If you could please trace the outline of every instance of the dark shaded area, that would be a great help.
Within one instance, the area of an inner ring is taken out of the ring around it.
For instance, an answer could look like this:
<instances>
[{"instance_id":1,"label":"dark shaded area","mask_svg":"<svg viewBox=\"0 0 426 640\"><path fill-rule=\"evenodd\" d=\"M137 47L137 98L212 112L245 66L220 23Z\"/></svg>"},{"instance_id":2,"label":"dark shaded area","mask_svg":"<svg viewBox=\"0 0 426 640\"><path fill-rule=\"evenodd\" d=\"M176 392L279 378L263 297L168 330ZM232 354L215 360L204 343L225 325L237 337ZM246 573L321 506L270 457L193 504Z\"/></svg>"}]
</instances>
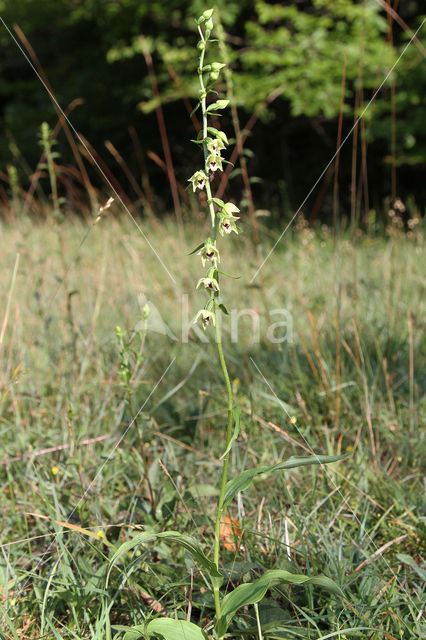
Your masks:
<instances>
[{"instance_id":1,"label":"dark shaded area","mask_svg":"<svg viewBox=\"0 0 426 640\"><path fill-rule=\"evenodd\" d=\"M143 34L153 58L177 180L182 186L198 166L199 158L189 140L195 134L183 98L195 105L196 88L197 38L193 20L205 7L199 2L137 2L133 0L54 0L13 2L1 1L2 17L18 42L14 43L3 24L0 33L2 48L0 92L0 121L5 134L0 141L0 161L3 204L11 193L6 166L17 166L20 188L27 189L41 153L37 140L40 124L46 119L53 129L58 119L47 93L17 45L36 63L14 25L18 25L31 45L63 109L78 97L84 101L69 114L72 125L87 139L113 173L131 200L138 198L133 187L104 144L108 139L122 156L139 184L150 181L159 211L173 207L168 180L156 156L164 158L145 59L141 53L139 36ZM383 80L392 60L396 60L421 22L421 2L402 3L397 9L404 26L392 24L394 51L392 58L387 13L378 5L347 0L341 3L317 2L253 3L246 1L217 3L225 31L242 129L254 113L259 116L247 140L249 174L254 177L253 188L256 206L284 219L301 206L307 218L329 222L333 219L333 161L306 202L307 196L334 155L336 146L343 60L346 55L346 85L342 136L343 140L353 125L355 101L365 106ZM395 67L395 148L393 156L391 86L388 80L366 115L364 129L359 128L355 153L351 135L341 151L339 176L339 206L348 218L354 211L359 222L367 222L370 209L383 214L390 198L397 195L412 209L426 205L426 186L423 178L426 159L426 116L422 107L426 85L424 27ZM76 164L62 130L58 136L59 165ZM237 172L230 185L234 199L244 197L242 178ZM62 196L81 186L77 177L59 181ZM106 189L99 172L85 159L91 181L99 189ZM266 106L267 95L283 84L282 94ZM229 113L220 122L227 131L233 131ZM396 172L396 185L392 187L392 162ZM128 130L137 131L138 145ZM219 51L210 54L221 60ZM218 88L227 92L223 81Z\"/></svg>"}]
</instances>

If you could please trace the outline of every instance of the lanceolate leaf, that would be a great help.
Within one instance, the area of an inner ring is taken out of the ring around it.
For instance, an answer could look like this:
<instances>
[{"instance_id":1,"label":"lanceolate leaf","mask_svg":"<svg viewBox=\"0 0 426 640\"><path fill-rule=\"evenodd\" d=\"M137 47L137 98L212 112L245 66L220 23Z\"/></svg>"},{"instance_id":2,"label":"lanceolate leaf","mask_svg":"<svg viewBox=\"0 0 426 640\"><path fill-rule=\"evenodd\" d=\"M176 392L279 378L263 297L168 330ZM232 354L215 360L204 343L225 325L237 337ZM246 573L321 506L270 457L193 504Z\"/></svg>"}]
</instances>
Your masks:
<instances>
[{"instance_id":1,"label":"lanceolate leaf","mask_svg":"<svg viewBox=\"0 0 426 640\"><path fill-rule=\"evenodd\" d=\"M217 569L213 561L206 556L198 542L189 536L184 535L177 532L165 532L158 534L157 538L162 538L169 542L174 542L184 547L191 554L198 565L206 570L215 586L220 586L223 581L223 576Z\"/></svg>"},{"instance_id":2,"label":"lanceolate leaf","mask_svg":"<svg viewBox=\"0 0 426 640\"><path fill-rule=\"evenodd\" d=\"M235 279L238 279L242 277L240 276L234 276L228 273L221 270L218 270L219 273L226 276L227 277Z\"/></svg>"},{"instance_id":3,"label":"lanceolate leaf","mask_svg":"<svg viewBox=\"0 0 426 640\"><path fill-rule=\"evenodd\" d=\"M187 255L192 255L198 251L204 246L204 242L203 242L200 244Z\"/></svg>"},{"instance_id":4,"label":"lanceolate leaf","mask_svg":"<svg viewBox=\"0 0 426 640\"><path fill-rule=\"evenodd\" d=\"M284 470L303 466L323 464L337 461L347 457L348 454L337 456L333 456L315 455L307 457L292 457L285 461L280 462L272 466L265 465L243 471L240 475L228 481L225 491L224 504L224 509L231 502L236 494L248 488L251 484L256 476L261 474L268 473L279 470Z\"/></svg>"},{"instance_id":5,"label":"lanceolate leaf","mask_svg":"<svg viewBox=\"0 0 426 640\"><path fill-rule=\"evenodd\" d=\"M122 556L137 546L158 539L162 539L170 543L176 543L183 547L191 554L198 565L208 573L213 585L219 587L223 580L223 576L216 568L215 563L205 555L200 545L192 538L174 531L168 531L159 533L152 533L148 532L139 534L119 547L110 560L107 576L107 585L110 573L113 567Z\"/></svg>"},{"instance_id":6,"label":"lanceolate leaf","mask_svg":"<svg viewBox=\"0 0 426 640\"><path fill-rule=\"evenodd\" d=\"M158 618L151 621L147 626L145 632L148 637L150 637L155 634L161 635L166 640L207 640L208 638L207 634L199 627L193 623L186 621L169 618Z\"/></svg>"},{"instance_id":7,"label":"lanceolate leaf","mask_svg":"<svg viewBox=\"0 0 426 640\"><path fill-rule=\"evenodd\" d=\"M201 106L199 101L198 103L191 113L190 116L191 118L192 116L198 109Z\"/></svg>"},{"instance_id":8,"label":"lanceolate leaf","mask_svg":"<svg viewBox=\"0 0 426 640\"><path fill-rule=\"evenodd\" d=\"M235 424L233 433L229 443L225 451L222 455L220 459L223 459L228 453L231 449L233 444L237 438L239 433L240 427L240 421L241 409L238 407L233 410L233 415Z\"/></svg>"},{"instance_id":9,"label":"lanceolate leaf","mask_svg":"<svg viewBox=\"0 0 426 640\"><path fill-rule=\"evenodd\" d=\"M306 583L315 584L330 591L335 594L344 596L339 586L330 579L324 576L311 577L298 574L293 574L284 570L271 570L266 572L257 580L253 582L240 585L225 596L222 602L221 613L221 617L217 624L217 630L220 637L227 631L230 622L235 613L243 606L257 603L264 597L268 589L274 586L285 583L296 584L302 584Z\"/></svg>"}]
</instances>

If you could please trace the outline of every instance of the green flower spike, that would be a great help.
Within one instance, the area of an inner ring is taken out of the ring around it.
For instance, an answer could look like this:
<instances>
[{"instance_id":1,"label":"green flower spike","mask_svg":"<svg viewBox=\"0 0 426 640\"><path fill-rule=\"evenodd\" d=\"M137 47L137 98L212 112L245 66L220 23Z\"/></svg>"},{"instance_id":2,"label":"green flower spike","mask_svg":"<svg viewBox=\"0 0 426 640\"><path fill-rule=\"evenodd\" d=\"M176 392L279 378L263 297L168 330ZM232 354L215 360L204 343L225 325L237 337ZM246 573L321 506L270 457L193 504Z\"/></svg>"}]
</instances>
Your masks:
<instances>
[{"instance_id":1,"label":"green flower spike","mask_svg":"<svg viewBox=\"0 0 426 640\"><path fill-rule=\"evenodd\" d=\"M200 170L196 172L192 176L188 181L192 182L193 189L194 193L198 187L200 190L204 188L205 184L208 179L208 177L204 171Z\"/></svg>"},{"instance_id":2,"label":"green flower spike","mask_svg":"<svg viewBox=\"0 0 426 640\"><path fill-rule=\"evenodd\" d=\"M206 289L208 289L212 291L217 292L220 290L219 285L216 279L214 278L208 277L204 277L199 280L197 284L197 289L202 285Z\"/></svg>"},{"instance_id":3,"label":"green flower spike","mask_svg":"<svg viewBox=\"0 0 426 640\"><path fill-rule=\"evenodd\" d=\"M204 330L212 323L214 327L216 323L215 313L209 310L203 309L198 312L196 318L195 316L194 323L196 323L201 317L201 320Z\"/></svg>"}]
</instances>

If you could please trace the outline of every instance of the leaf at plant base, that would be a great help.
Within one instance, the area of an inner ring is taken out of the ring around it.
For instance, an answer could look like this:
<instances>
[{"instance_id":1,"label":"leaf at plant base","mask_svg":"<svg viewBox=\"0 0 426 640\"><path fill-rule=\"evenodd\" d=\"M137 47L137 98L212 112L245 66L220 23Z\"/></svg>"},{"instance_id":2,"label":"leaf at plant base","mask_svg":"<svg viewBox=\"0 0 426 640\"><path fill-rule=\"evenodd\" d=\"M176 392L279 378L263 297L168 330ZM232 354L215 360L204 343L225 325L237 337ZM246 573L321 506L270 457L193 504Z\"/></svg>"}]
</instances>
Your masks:
<instances>
[{"instance_id":1,"label":"leaf at plant base","mask_svg":"<svg viewBox=\"0 0 426 640\"><path fill-rule=\"evenodd\" d=\"M233 415L235 424L233 433L229 443L225 451L220 458L222 460L228 453L231 449L233 444L237 438L239 434L240 427L240 423L241 409L238 407L233 410Z\"/></svg>"},{"instance_id":2,"label":"leaf at plant base","mask_svg":"<svg viewBox=\"0 0 426 640\"><path fill-rule=\"evenodd\" d=\"M265 572L259 579L253 582L240 585L224 597L222 601L221 613L221 617L217 624L217 630L220 637L227 631L230 622L235 613L243 606L257 603L264 597L268 589L279 584L287 583L294 584L302 584L306 583L315 584L330 591L335 594L343 595L341 589L330 579L324 576L316 576L312 577L299 574L293 574L285 570L271 570Z\"/></svg>"},{"instance_id":3,"label":"leaf at plant base","mask_svg":"<svg viewBox=\"0 0 426 640\"><path fill-rule=\"evenodd\" d=\"M304 466L323 464L335 462L347 457L348 453L338 456L332 456L316 455L305 457L292 457L285 461L282 461L272 466L268 466L264 465L250 469L244 471L236 477L227 482L225 490L224 503L224 508L226 508L237 493L247 489L251 484L256 476L261 474L268 473L278 470L284 470Z\"/></svg>"},{"instance_id":4,"label":"leaf at plant base","mask_svg":"<svg viewBox=\"0 0 426 640\"><path fill-rule=\"evenodd\" d=\"M183 535L175 531L167 531L159 533L145 532L137 535L132 539L122 544L113 555L110 561L106 581L106 586L108 584L110 573L113 567L118 562L119 558L137 546L158 539L162 539L168 542L178 544L186 549L193 557L200 567L206 570L210 578L213 585L219 587L223 581L223 576L217 569L215 564L204 553L198 542L189 536Z\"/></svg>"},{"instance_id":5,"label":"leaf at plant base","mask_svg":"<svg viewBox=\"0 0 426 640\"><path fill-rule=\"evenodd\" d=\"M146 627L145 632L148 637L150 637L155 634L162 635L165 640L207 640L208 638L207 634L199 627L193 623L187 621L170 618L156 618L149 623Z\"/></svg>"},{"instance_id":6,"label":"leaf at plant base","mask_svg":"<svg viewBox=\"0 0 426 640\"><path fill-rule=\"evenodd\" d=\"M145 625L136 625L132 627L125 627L121 625L115 625L111 628L118 631L126 631L123 637L123 640L139 640L140 638L144 638Z\"/></svg>"}]
</instances>

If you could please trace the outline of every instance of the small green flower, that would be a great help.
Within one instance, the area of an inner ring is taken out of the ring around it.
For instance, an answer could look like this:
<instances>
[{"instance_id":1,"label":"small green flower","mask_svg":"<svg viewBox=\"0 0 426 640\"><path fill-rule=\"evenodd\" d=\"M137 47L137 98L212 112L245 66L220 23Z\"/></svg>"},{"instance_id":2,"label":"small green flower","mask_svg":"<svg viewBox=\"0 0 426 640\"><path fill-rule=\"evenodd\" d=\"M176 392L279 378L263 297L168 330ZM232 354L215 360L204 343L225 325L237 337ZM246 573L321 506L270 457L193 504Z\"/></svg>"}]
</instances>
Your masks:
<instances>
[{"instance_id":1,"label":"small green flower","mask_svg":"<svg viewBox=\"0 0 426 640\"><path fill-rule=\"evenodd\" d=\"M222 139L218 138L208 138L207 141L207 148L210 153L219 156L222 149L225 149L225 145Z\"/></svg>"},{"instance_id":2,"label":"small green flower","mask_svg":"<svg viewBox=\"0 0 426 640\"><path fill-rule=\"evenodd\" d=\"M198 187L200 190L204 188L206 180L208 180L208 177L204 171L200 170L196 172L192 176L188 181L192 182L193 189L194 193Z\"/></svg>"},{"instance_id":3,"label":"small green flower","mask_svg":"<svg viewBox=\"0 0 426 640\"><path fill-rule=\"evenodd\" d=\"M206 161L206 170L209 171L214 172L218 170L222 171L222 160L220 156L213 153L211 153L208 157Z\"/></svg>"},{"instance_id":4,"label":"small green flower","mask_svg":"<svg viewBox=\"0 0 426 640\"><path fill-rule=\"evenodd\" d=\"M237 206L230 202L220 205L220 210L218 214L219 222L219 231L222 236L226 233L226 234L230 234L233 230L238 235L238 229L236 225L236 220L240 219L238 216L234 216L233 213L240 212Z\"/></svg>"},{"instance_id":5,"label":"small green flower","mask_svg":"<svg viewBox=\"0 0 426 640\"><path fill-rule=\"evenodd\" d=\"M216 279L211 277L204 277L199 280L197 284L197 289L202 285L206 289L208 289L212 291L217 292L220 290L219 285Z\"/></svg>"},{"instance_id":6,"label":"small green flower","mask_svg":"<svg viewBox=\"0 0 426 640\"><path fill-rule=\"evenodd\" d=\"M237 218L222 218L219 222L219 231L222 236L226 233L226 234L230 234L233 230L237 235L238 233L238 228L237 228L234 220L239 219Z\"/></svg>"},{"instance_id":7,"label":"small green flower","mask_svg":"<svg viewBox=\"0 0 426 640\"><path fill-rule=\"evenodd\" d=\"M214 327L216 323L215 313L209 310L203 309L198 312L194 320L194 325L201 317L201 320L204 330L212 323Z\"/></svg>"},{"instance_id":8,"label":"small green flower","mask_svg":"<svg viewBox=\"0 0 426 640\"><path fill-rule=\"evenodd\" d=\"M201 257L202 263L204 267L207 261L212 261L215 265L220 261L220 256L215 243L210 239L212 238L207 238L202 249L198 253Z\"/></svg>"}]
</instances>

